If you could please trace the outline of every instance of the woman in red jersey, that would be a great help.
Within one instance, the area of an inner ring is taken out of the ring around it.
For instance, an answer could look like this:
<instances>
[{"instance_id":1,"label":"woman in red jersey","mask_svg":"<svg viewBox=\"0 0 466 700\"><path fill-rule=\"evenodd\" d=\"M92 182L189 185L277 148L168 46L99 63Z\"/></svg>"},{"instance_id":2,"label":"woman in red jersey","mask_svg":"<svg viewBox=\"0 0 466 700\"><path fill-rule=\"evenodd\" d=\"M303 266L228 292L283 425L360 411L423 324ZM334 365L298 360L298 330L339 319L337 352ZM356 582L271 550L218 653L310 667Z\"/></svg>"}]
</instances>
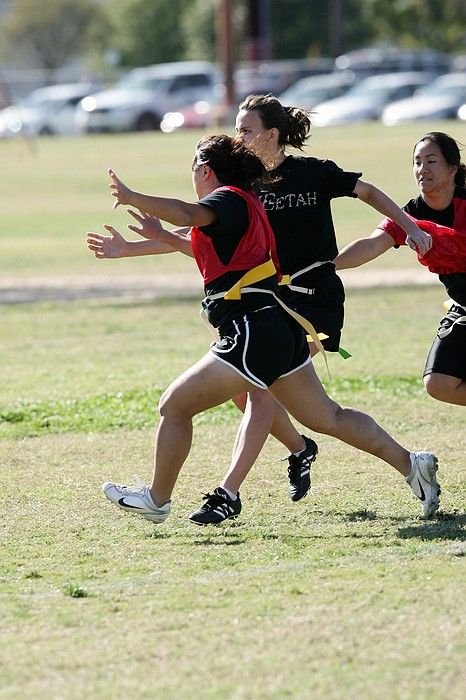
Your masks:
<instances>
[{"instance_id":1,"label":"woman in red jersey","mask_svg":"<svg viewBox=\"0 0 466 700\"><path fill-rule=\"evenodd\" d=\"M392 466L403 476L423 506L424 515L430 517L438 509L440 489L436 479L437 458L429 452L410 452L401 446L369 416L355 409L342 407L328 397L312 366L305 330L277 302L277 275L270 263L276 260L273 234L262 206L252 189L266 174L262 161L240 142L227 136L207 136L198 143L193 162L193 183L198 199L197 203L142 194L129 190L111 170L112 192L118 204L128 204L178 226L191 226L189 237L182 236L182 246L188 239L204 281L205 298L203 305L211 324L217 329L219 337L205 356L173 382L162 396L159 407L161 418L156 437L154 473L151 485L137 489L108 482L103 487L106 497L117 506L154 522L162 522L169 516L171 495L181 468L189 453L192 437L192 419L194 415L257 387L266 388L299 422L316 431L331 435L380 458ZM236 502L219 499L218 511L229 510L225 517L235 517ZM87 236L91 249L98 249L102 237L92 232ZM165 234L176 248L177 231ZM105 226L112 234L115 229Z\"/></svg>"},{"instance_id":2,"label":"woman in red jersey","mask_svg":"<svg viewBox=\"0 0 466 700\"><path fill-rule=\"evenodd\" d=\"M449 403L466 406L466 189L465 185L466 167L461 161L458 144L453 138L442 132L431 132L426 134L416 143L413 153L413 174L420 193L406 204L404 209L432 238L432 248L426 253L418 256L419 261L439 276L452 302L447 314L442 318L426 362L424 372L424 382L427 392L435 399ZM389 219L385 219L368 238L356 240L344 248L335 260L337 269L355 267L375 258L391 248L405 244L405 234L399 226Z\"/></svg>"}]
</instances>

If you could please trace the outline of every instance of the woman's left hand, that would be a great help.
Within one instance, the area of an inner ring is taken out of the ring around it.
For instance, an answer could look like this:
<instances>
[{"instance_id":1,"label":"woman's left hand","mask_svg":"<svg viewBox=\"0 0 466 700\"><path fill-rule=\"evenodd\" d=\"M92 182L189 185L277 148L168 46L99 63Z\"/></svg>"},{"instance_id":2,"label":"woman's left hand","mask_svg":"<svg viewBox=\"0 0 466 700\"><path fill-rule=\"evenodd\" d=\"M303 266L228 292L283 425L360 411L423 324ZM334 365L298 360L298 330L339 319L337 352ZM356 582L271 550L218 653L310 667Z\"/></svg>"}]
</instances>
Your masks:
<instances>
[{"instance_id":1,"label":"woman's left hand","mask_svg":"<svg viewBox=\"0 0 466 700\"><path fill-rule=\"evenodd\" d=\"M421 229L416 225L408 234L406 239L406 243L410 248L416 252L422 257L429 251L432 246L432 236Z\"/></svg>"},{"instance_id":2,"label":"woman's left hand","mask_svg":"<svg viewBox=\"0 0 466 700\"><path fill-rule=\"evenodd\" d=\"M139 226L129 224L128 228L142 237L147 239L165 242L167 232L163 227L159 219L144 212L137 212L128 208L128 212L139 224Z\"/></svg>"}]
</instances>

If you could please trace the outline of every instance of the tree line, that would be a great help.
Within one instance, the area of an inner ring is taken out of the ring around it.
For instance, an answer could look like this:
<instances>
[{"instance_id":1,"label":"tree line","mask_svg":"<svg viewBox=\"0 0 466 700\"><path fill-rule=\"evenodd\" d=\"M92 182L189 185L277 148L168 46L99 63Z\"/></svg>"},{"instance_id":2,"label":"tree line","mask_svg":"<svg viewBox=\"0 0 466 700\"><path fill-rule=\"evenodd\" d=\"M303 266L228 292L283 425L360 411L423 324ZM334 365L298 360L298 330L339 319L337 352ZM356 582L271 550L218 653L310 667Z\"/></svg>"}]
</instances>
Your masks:
<instances>
[{"instance_id":1,"label":"tree line","mask_svg":"<svg viewBox=\"0 0 466 700\"><path fill-rule=\"evenodd\" d=\"M89 68L98 69L111 62L121 67L141 65L184 59L217 59L216 31L219 0L81 0L41 0L35 3L28 0L0 0L1 19L0 42L3 58L28 55L40 67L53 70L76 56L85 57ZM462 0L268 0L268 10L272 58L277 59L331 56L336 46L343 52L383 42L405 48L426 48L449 52L464 52L466 44L466 3ZM237 61L245 58L244 40L251 3L246 0L232 0ZM336 45L334 14L338 10L338 41Z\"/></svg>"}]
</instances>

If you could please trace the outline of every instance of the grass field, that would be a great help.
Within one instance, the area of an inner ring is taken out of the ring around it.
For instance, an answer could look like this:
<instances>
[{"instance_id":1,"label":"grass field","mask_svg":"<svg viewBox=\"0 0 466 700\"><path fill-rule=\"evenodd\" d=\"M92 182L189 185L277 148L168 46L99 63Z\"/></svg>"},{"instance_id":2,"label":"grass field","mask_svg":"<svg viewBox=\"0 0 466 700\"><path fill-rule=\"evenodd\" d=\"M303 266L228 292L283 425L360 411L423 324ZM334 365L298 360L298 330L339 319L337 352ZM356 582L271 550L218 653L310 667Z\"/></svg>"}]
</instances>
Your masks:
<instances>
[{"instance_id":1,"label":"grass field","mask_svg":"<svg viewBox=\"0 0 466 700\"><path fill-rule=\"evenodd\" d=\"M329 438L319 437L320 454L314 468L312 494L295 505L288 498L283 448L271 438L242 490L243 511L238 521L197 530L185 516L200 504L201 494L214 487L227 466L238 418L234 408L228 404L196 418L194 446L175 490L171 519L157 527L116 510L104 499L99 487L104 480L126 481L150 476L157 398L171 380L205 351L211 339L198 318L198 300L177 298L154 302L106 300L0 306L2 375L0 403L0 601L0 699L219 698L231 700L336 699L462 700L465 695L465 501L466 483L464 409L435 402L424 394L421 378L423 363L443 307L441 288L348 291L346 324L342 344L354 354L350 361L330 357L331 382L319 357L315 364L329 392L336 400L367 410L409 449L435 449L440 461L441 511L431 522L420 519L420 506L396 472L381 462ZM190 195L189 166L193 134L164 137L149 135L41 142L34 158L18 143L1 144L3 210L8 226L0 232L2 278L20 281L32 275L101 274L102 266L85 252L83 232L106 219L125 221L123 212L112 213L105 173L108 164L140 188ZM418 125L391 131L372 126L315 131L311 150L324 153L347 167L358 167L402 202L413 194L409 165L410 147L421 132ZM349 201L337 211L345 238L370 230L373 224L358 218L367 207ZM108 262L115 275L161 269L159 260ZM442 128L461 138L458 124L442 124ZM183 270L181 258L172 265Z\"/></svg>"},{"instance_id":2,"label":"grass field","mask_svg":"<svg viewBox=\"0 0 466 700\"><path fill-rule=\"evenodd\" d=\"M3 280L49 274L100 275L105 264L85 252L85 231L102 229L102 223L109 222L124 230L129 218L123 208L112 211L113 198L109 195L107 169L110 165L130 186L144 191L194 199L189 172L194 146L201 132L188 132L169 135L148 133L116 136L90 136L85 139L41 139L33 150L29 150L23 141L0 142L1 189L0 202L2 217L0 236L0 267ZM370 123L344 128L315 129L306 152L319 157L331 158L348 170L362 171L365 178L384 188L400 205L416 194L411 171L411 156L413 145L428 128L421 123L391 129ZM334 201L333 210L340 246L356 237L370 233L380 220L380 216L369 207L348 198ZM112 263L117 274L163 271L166 264L163 256L159 260L146 258L116 261ZM385 254L382 265L387 266L412 266L412 258L407 251ZM464 129L459 121L429 124L429 128L443 129L464 141ZM192 262L180 256L171 261L174 270L192 269Z\"/></svg>"}]
</instances>

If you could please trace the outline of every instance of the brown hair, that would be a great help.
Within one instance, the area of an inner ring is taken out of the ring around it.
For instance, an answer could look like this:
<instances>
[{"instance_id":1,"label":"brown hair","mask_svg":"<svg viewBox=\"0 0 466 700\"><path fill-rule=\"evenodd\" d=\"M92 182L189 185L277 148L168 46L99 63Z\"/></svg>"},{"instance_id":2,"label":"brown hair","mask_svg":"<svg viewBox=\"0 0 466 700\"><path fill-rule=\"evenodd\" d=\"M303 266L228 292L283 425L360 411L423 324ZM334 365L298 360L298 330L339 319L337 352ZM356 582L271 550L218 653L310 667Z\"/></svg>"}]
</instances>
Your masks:
<instances>
[{"instance_id":1,"label":"brown hair","mask_svg":"<svg viewBox=\"0 0 466 700\"><path fill-rule=\"evenodd\" d=\"M219 181L225 185L232 185L247 191L253 190L255 185L269 181L269 177L262 161L238 139L223 134L219 135L204 136L197 144L193 165L207 164L211 167Z\"/></svg>"},{"instance_id":2,"label":"brown hair","mask_svg":"<svg viewBox=\"0 0 466 700\"><path fill-rule=\"evenodd\" d=\"M267 129L276 128L279 132L278 145L283 146L288 145L302 150L305 142L309 136L311 127L311 122L309 117L309 113L302 109L295 107L282 105L280 101L271 94L261 95L251 94L244 99L239 106L239 110L254 111L259 113L263 126Z\"/></svg>"}]
</instances>

